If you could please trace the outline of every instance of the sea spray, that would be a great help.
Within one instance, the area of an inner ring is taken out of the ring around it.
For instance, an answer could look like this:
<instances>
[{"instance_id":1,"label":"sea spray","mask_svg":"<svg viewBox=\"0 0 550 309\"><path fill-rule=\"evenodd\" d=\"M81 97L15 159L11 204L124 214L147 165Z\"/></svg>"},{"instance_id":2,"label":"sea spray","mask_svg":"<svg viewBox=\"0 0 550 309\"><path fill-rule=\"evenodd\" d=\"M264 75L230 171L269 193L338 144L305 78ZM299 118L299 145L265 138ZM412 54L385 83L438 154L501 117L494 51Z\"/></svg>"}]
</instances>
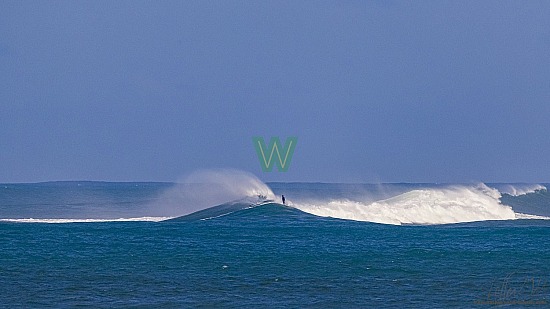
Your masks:
<instances>
[{"instance_id":1,"label":"sea spray","mask_svg":"<svg viewBox=\"0 0 550 309\"><path fill-rule=\"evenodd\" d=\"M519 196L537 192L543 190L547 190L547 188L540 184L496 184L491 186L495 187L501 194L507 194L511 196Z\"/></svg>"},{"instance_id":2,"label":"sea spray","mask_svg":"<svg viewBox=\"0 0 550 309\"><path fill-rule=\"evenodd\" d=\"M254 175L246 172L234 169L210 169L206 170L200 170L192 173L183 178L171 187L165 191L149 206L151 213L157 216L179 216L188 214L227 202L251 197L256 198L261 197L265 199L274 199L275 197L271 189Z\"/></svg>"}]
</instances>

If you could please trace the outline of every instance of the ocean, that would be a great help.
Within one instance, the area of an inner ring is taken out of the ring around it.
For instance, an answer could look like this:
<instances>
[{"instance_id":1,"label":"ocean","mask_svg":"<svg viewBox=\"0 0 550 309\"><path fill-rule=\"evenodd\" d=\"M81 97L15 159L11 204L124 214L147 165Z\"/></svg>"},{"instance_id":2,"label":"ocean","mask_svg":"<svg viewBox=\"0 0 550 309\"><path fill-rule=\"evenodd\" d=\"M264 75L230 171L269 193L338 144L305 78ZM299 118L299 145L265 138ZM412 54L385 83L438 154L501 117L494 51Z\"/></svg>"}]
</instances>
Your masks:
<instances>
[{"instance_id":1,"label":"ocean","mask_svg":"<svg viewBox=\"0 0 550 309\"><path fill-rule=\"evenodd\" d=\"M550 196L544 184L369 184L291 183L263 183L253 177L242 175L224 175L212 184L207 177L195 182L174 183L55 182L0 185L0 307L10 308L85 307L185 308L190 307L346 307L379 308L550 307ZM280 204L283 193L288 205Z\"/></svg>"}]
</instances>

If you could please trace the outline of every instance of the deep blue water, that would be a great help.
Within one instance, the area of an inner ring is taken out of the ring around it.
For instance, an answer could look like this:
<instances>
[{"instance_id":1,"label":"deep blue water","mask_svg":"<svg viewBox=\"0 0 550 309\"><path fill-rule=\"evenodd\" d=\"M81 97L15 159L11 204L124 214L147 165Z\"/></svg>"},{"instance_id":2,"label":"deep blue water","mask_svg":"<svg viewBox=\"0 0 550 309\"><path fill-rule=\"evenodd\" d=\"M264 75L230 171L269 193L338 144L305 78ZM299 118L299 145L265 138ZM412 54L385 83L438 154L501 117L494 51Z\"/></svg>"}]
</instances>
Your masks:
<instances>
[{"instance_id":1,"label":"deep blue water","mask_svg":"<svg viewBox=\"0 0 550 309\"><path fill-rule=\"evenodd\" d=\"M0 306L8 308L17 307L162 307L405 307L409 308L488 307L493 302L505 307L514 307L520 304L541 307L550 307L550 225L548 220L508 220L436 225L392 225L319 217L292 208L270 203L259 207L236 211L220 217L204 220L153 222L110 222L53 224L41 223L0 222ZM46 189L20 188L26 185L10 185L36 194L23 201L21 192L1 195L0 218L9 218L19 209L26 214L34 208L42 208L33 215L49 213L44 207L52 207L56 216L62 214L63 205L49 203L61 197L73 196L67 204L71 217L76 217L75 205L87 204L80 200L104 200L107 208L118 207L144 215L141 208L166 188L168 184L149 184L131 195L133 184L94 184L96 193L92 194L89 189L75 189L72 184L61 184L62 189L50 186ZM37 199L47 201L47 206L36 203ZM51 193L41 197L37 191ZM105 196L110 196L111 204L107 203Z\"/></svg>"}]
</instances>

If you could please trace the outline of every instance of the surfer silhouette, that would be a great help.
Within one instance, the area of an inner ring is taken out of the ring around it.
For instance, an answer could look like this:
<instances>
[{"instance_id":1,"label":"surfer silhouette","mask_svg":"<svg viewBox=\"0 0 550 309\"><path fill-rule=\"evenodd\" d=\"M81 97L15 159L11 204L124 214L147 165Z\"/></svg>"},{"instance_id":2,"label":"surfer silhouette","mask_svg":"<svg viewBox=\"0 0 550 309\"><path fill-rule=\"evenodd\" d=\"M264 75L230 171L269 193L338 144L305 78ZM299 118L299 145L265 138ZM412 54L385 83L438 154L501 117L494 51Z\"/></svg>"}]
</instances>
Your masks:
<instances>
[{"instance_id":1,"label":"surfer silhouette","mask_svg":"<svg viewBox=\"0 0 550 309\"><path fill-rule=\"evenodd\" d=\"M282 202L284 206L285 204L285 197L286 196L282 195Z\"/></svg>"}]
</instances>

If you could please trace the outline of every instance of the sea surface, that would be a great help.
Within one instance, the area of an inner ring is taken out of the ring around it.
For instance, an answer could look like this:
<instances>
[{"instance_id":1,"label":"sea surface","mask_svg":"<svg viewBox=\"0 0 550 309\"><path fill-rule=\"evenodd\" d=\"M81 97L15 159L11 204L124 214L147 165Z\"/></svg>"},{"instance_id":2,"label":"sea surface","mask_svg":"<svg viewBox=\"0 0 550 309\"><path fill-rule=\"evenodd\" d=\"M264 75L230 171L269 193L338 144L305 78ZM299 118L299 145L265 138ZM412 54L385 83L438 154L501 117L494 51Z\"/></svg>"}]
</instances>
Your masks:
<instances>
[{"instance_id":1,"label":"sea surface","mask_svg":"<svg viewBox=\"0 0 550 309\"><path fill-rule=\"evenodd\" d=\"M0 185L0 308L92 307L97 308L130 307L140 308L235 307L276 307L447 308L485 308L550 308L550 197L545 184L381 184L265 183L244 175L217 178L216 183L148 183L56 182ZM280 204L283 193L288 205Z\"/></svg>"}]
</instances>

